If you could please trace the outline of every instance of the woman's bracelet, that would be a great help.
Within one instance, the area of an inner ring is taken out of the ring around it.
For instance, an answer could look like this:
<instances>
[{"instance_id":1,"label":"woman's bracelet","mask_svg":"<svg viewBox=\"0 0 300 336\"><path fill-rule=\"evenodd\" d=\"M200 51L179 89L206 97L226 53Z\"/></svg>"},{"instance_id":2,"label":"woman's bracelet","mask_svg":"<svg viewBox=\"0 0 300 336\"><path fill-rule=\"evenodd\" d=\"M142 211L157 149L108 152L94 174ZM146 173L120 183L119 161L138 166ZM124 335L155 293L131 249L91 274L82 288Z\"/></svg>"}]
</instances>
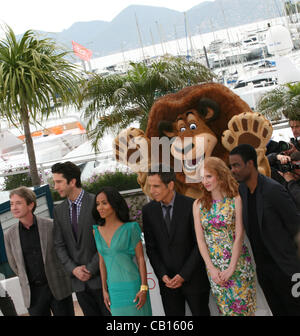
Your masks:
<instances>
[{"instance_id":1,"label":"woman's bracelet","mask_svg":"<svg viewBox=\"0 0 300 336\"><path fill-rule=\"evenodd\" d=\"M140 290L141 291L148 291L148 289L149 289L147 285L141 285Z\"/></svg>"}]
</instances>

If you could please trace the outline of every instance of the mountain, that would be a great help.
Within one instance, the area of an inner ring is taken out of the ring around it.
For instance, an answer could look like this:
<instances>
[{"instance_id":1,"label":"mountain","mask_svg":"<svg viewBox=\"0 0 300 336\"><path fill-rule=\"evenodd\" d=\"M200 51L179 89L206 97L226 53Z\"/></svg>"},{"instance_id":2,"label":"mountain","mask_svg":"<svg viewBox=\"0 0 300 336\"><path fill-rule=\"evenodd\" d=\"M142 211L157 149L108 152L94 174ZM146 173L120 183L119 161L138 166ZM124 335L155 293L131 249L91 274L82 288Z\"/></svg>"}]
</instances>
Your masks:
<instances>
[{"instance_id":1,"label":"mountain","mask_svg":"<svg viewBox=\"0 0 300 336\"><path fill-rule=\"evenodd\" d=\"M94 40L92 49L98 52L98 56L121 51L123 47L125 51L139 47L140 45L137 24L139 27L142 38L142 43L144 46L152 44L151 32L155 43L158 43L159 39L158 29L157 26L161 26L164 28L167 26L172 26L179 23L182 24L183 20L183 16L180 12L164 8L157 7L132 5L123 10L120 14L113 19L104 31L100 32Z\"/></svg>"},{"instance_id":2,"label":"mountain","mask_svg":"<svg viewBox=\"0 0 300 336\"><path fill-rule=\"evenodd\" d=\"M53 38L59 43L70 49L72 48L71 41L73 40L92 50L93 52L93 57L103 56L114 53L141 47L141 42L145 46L163 42L177 38L186 37L184 13L161 7L135 5L131 5L122 11L110 22L101 21L79 22L74 23L71 27L58 33L54 33L42 32L43 34ZM250 23L267 19L281 16L282 12L282 0L216 0L203 2L193 7L186 12L186 17L187 27L189 34L193 35ZM142 42L140 40L137 26L139 26Z\"/></svg>"},{"instance_id":3,"label":"mountain","mask_svg":"<svg viewBox=\"0 0 300 336\"><path fill-rule=\"evenodd\" d=\"M187 11L188 20L191 34L206 33L212 31L247 24L272 18L281 16L283 8L281 0L223 0L216 0L212 2L203 2Z\"/></svg>"}]
</instances>

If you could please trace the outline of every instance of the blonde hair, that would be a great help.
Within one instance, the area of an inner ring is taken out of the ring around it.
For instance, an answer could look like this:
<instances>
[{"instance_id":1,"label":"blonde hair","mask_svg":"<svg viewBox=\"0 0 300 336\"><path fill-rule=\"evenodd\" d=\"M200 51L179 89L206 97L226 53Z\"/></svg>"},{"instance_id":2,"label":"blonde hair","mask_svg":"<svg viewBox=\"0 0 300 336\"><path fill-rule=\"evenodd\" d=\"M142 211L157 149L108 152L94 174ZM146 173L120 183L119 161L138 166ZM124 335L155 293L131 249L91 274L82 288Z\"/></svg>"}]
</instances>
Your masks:
<instances>
[{"instance_id":1,"label":"blonde hair","mask_svg":"<svg viewBox=\"0 0 300 336\"><path fill-rule=\"evenodd\" d=\"M208 170L210 173L215 174L219 183L220 189L226 196L232 198L238 196L238 184L231 174L230 170L227 166L224 161L216 157L209 157L204 160L204 169ZM208 211L212 206L213 202L211 192L207 191L201 183L202 198L197 200L201 202L203 208Z\"/></svg>"}]
</instances>

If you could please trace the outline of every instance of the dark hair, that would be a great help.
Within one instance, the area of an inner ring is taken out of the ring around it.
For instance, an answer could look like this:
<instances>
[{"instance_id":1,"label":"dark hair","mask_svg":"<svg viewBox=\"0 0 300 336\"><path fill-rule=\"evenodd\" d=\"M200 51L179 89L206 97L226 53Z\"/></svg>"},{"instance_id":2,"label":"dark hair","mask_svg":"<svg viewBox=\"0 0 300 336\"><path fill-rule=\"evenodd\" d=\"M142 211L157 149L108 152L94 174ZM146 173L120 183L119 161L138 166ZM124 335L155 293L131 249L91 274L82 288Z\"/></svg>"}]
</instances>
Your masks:
<instances>
[{"instance_id":1,"label":"dark hair","mask_svg":"<svg viewBox=\"0 0 300 336\"><path fill-rule=\"evenodd\" d=\"M125 200L119 192L115 187L106 186L106 187L101 188L101 190L96 194L94 204L92 211L92 214L95 220L99 225L103 226L105 223L105 219L102 219L98 211L97 210L97 206L96 201L97 197L100 193L104 193L106 195L108 202L115 211L117 216L119 220L125 223L130 221L129 214L129 209L127 204Z\"/></svg>"},{"instance_id":2,"label":"dark hair","mask_svg":"<svg viewBox=\"0 0 300 336\"><path fill-rule=\"evenodd\" d=\"M62 174L69 184L71 180L75 178L76 180L76 185L77 189L82 187L81 182L81 172L79 167L73 163L69 161L61 163L62 162L60 162L53 165L51 169L53 174L54 173Z\"/></svg>"},{"instance_id":3,"label":"dark hair","mask_svg":"<svg viewBox=\"0 0 300 336\"><path fill-rule=\"evenodd\" d=\"M9 195L10 199L13 195L16 195L24 199L25 199L27 205L29 205L34 202L34 206L32 210L32 214L35 211L37 204L35 192L30 189L24 186L21 186L11 191Z\"/></svg>"},{"instance_id":4,"label":"dark hair","mask_svg":"<svg viewBox=\"0 0 300 336\"><path fill-rule=\"evenodd\" d=\"M172 167L161 164L152 168L152 170L148 172L147 176L149 176L158 175L163 183L166 185L168 185L171 181L175 182L176 180L176 175L173 168Z\"/></svg>"},{"instance_id":5,"label":"dark hair","mask_svg":"<svg viewBox=\"0 0 300 336\"><path fill-rule=\"evenodd\" d=\"M239 145L232 150L229 155L237 155L241 156L242 159L245 164L249 161L252 160L256 169L258 168L257 161L257 154L255 148L248 144L242 144L240 145Z\"/></svg>"}]
</instances>

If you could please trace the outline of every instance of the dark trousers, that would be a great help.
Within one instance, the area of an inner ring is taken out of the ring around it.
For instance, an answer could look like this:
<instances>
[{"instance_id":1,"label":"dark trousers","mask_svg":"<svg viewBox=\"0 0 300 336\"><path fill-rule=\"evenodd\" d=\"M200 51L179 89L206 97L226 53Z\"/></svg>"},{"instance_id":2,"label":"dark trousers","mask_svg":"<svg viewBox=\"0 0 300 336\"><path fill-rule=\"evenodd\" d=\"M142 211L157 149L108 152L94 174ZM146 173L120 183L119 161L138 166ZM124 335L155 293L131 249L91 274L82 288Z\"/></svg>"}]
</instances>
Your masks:
<instances>
[{"instance_id":1,"label":"dark trousers","mask_svg":"<svg viewBox=\"0 0 300 336\"><path fill-rule=\"evenodd\" d=\"M0 296L0 309L3 315L6 316L17 316L17 313L13 302L11 298L8 294L7 291L4 297Z\"/></svg>"},{"instance_id":2,"label":"dark trousers","mask_svg":"<svg viewBox=\"0 0 300 336\"><path fill-rule=\"evenodd\" d=\"M51 311L54 316L75 316L74 309L73 300L71 295L61 300L56 300L53 295L47 283L41 286L30 286L31 294L31 303L28 311L31 316L51 316Z\"/></svg>"},{"instance_id":3,"label":"dark trousers","mask_svg":"<svg viewBox=\"0 0 300 336\"><path fill-rule=\"evenodd\" d=\"M102 289L92 289L88 287L90 286L85 285L85 290L80 292L76 292L76 296L79 304L83 312L84 316L111 316L110 312L106 309L104 302L102 291Z\"/></svg>"},{"instance_id":4,"label":"dark trousers","mask_svg":"<svg viewBox=\"0 0 300 336\"><path fill-rule=\"evenodd\" d=\"M292 287L296 284L285 274L284 274L278 266L274 264L275 265L269 265L262 267L257 267L257 275L258 281L263 291L271 311L274 316L300 316L300 297L296 298L292 296Z\"/></svg>"},{"instance_id":5,"label":"dark trousers","mask_svg":"<svg viewBox=\"0 0 300 336\"><path fill-rule=\"evenodd\" d=\"M160 283L160 292L165 313L166 316L185 316L185 300L188 304L193 316L210 316L209 303L209 289L201 292L195 290L184 284L182 287L175 289L171 289L167 287L162 283Z\"/></svg>"}]
</instances>

